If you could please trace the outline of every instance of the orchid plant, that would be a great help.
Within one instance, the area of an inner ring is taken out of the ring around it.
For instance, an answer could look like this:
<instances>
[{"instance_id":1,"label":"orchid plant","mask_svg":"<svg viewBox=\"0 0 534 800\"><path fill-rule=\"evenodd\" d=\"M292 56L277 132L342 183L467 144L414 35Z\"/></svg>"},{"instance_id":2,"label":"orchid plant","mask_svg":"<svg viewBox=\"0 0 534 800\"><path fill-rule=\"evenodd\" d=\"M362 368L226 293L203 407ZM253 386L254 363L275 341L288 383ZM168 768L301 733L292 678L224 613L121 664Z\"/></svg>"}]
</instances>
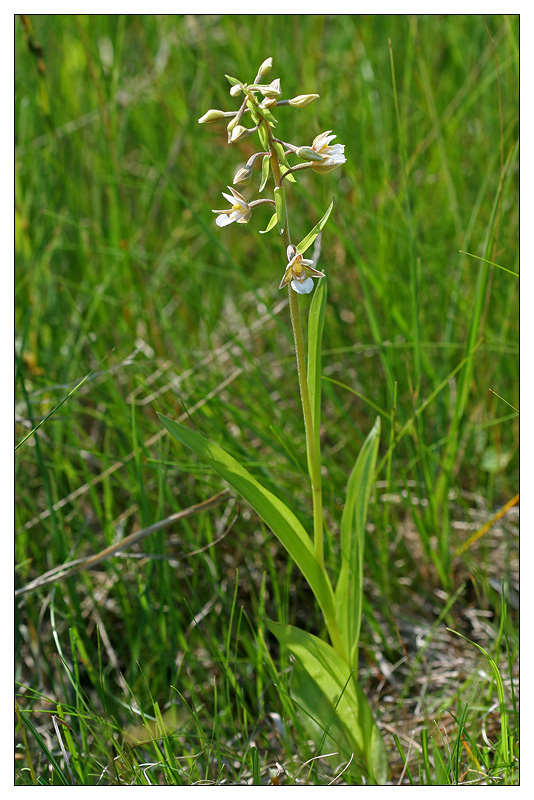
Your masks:
<instances>
[{"instance_id":1,"label":"orchid plant","mask_svg":"<svg viewBox=\"0 0 534 800\"><path fill-rule=\"evenodd\" d=\"M283 100L280 79L265 84L264 79L273 66L271 57L264 61L251 85L227 75L231 96L242 100L237 111L208 110L198 123L216 123L227 119L228 143L233 145L257 133L261 147L235 174L229 194L222 192L230 207L214 211L216 225L223 228L233 223L248 225L257 206L270 205L274 212L263 234L277 227L283 243L285 260L278 289L287 288L296 353L297 375L302 405L313 511L311 536L292 510L216 443L160 414L161 421L173 437L194 451L222 476L255 510L281 542L310 585L318 603L330 643L299 628L267 620L265 625L296 658L291 691L297 703L336 745L358 774L365 774L370 783L384 783L388 774L384 745L370 706L357 679L359 642L362 611L363 558L367 508L374 477L380 430L379 418L362 447L348 480L346 500L340 521L340 560L334 584L325 566L320 437L321 391L321 344L326 305L326 276L310 258L303 258L327 222L334 201L316 225L297 245L291 241L286 186L296 181L295 174L308 169L322 175L345 164L344 145L332 143L336 137L329 129L314 138L311 145L294 145L274 136L278 122L273 112L285 107L304 108L320 96L316 94L305 94ZM245 187L251 183L254 167L261 163L260 194L272 177L273 196L249 200L232 186ZM307 360L300 317L299 297L313 292L309 313Z\"/></svg>"}]
</instances>

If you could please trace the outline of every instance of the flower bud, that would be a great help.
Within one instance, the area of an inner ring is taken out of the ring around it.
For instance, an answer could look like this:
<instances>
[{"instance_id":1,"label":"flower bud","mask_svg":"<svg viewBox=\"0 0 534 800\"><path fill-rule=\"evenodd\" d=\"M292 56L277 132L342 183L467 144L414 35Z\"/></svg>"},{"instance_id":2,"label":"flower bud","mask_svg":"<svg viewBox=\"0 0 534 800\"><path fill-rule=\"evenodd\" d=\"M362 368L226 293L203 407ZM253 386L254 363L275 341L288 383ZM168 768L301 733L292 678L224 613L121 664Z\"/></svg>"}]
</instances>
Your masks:
<instances>
[{"instance_id":1,"label":"flower bud","mask_svg":"<svg viewBox=\"0 0 534 800\"><path fill-rule=\"evenodd\" d=\"M296 149L296 155L301 159L314 161L319 163L324 160L323 156L319 154L311 147L307 146L304 146Z\"/></svg>"},{"instance_id":2,"label":"flower bud","mask_svg":"<svg viewBox=\"0 0 534 800\"><path fill-rule=\"evenodd\" d=\"M225 116L223 111L215 109L209 109L202 117L198 119L198 122L202 124L205 123L212 123L217 121L221 119Z\"/></svg>"},{"instance_id":3,"label":"flower bud","mask_svg":"<svg viewBox=\"0 0 534 800\"><path fill-rule=\"evenodd\" d=\"M298 108L303 108L312 102L320 96L317 94L308 94L306 95L300 95L293 98L289 100L289 105Z\"/></svg>"},{"instance_id":4,"label":"flower bud","mask_svg":"<svg viewBox=\"0 0 534 800\"><path fill-rule=\"evenodd\" d=\"M261 86L260 90L264 97L269 98L277 98L281 96L281 84L279 78L272 81L269 85L265 86Z\"/></svg>"},{"instance_id":5,"label":"flower bud","mask_svg":"<svg viewBox=\"0 0 534 800\"><path fill-rule=\"evenodd\" d=\"M259 68L258 72L257 81L261 80L271 69L273 64L273 59L270 57L264 61Z\"/></svg>"},{"instance_id":6,"label":"flower bud","mask_svg":"<svg viewBox=\"0 0 534 800\"><path fill-rule=\"evenodd\" d=\"M229 91L230 91L230 95L234 97L240 94L243 88L243 84L238 83L232 86Z\"/></svg>"},{"instance_id":7,"label":"flower bud","mask_svg":"<svg viewBox=\"0 0 534 800\"><path fill-rule=\"evenodd\" d=\"M277 101L275 97L268 97L263 100L260 104L260 108L264 109L268 109L276 105Z\"/></svg>"},{"instance_id":8,"label":"flower bud","mask_svg":"<svg viewBox=\"0 0 534 800\"><path fill-rule=\"evenodd\" d=\"M246 185L251 182L252 174L252 169L248 165L239 169L236 173L233 180L233 185L241 184Z\"/></svg>"},{"instance_id":9,"label":"flower bud","mask_svg":"<svg viewBox=\"0 0 534 800\"><path fill-rule=\"evenodd\" d=\"M230 121L227 126L228 138L228 143L230 143L233 130L238 123L238 115L236 112L236 114Z\"/></svg>"},{"instance_id":10,"label":"flower bud","mask_svg":"<svg viewBox=\"0 0 534 800\"><path fill-rule=\"evenodd\" d=\"M239 123L233 127L230 137L230 142L233 143L237 141L241 138L248 133L248 129L241 125Z\"/></svg>"}]
</instances>

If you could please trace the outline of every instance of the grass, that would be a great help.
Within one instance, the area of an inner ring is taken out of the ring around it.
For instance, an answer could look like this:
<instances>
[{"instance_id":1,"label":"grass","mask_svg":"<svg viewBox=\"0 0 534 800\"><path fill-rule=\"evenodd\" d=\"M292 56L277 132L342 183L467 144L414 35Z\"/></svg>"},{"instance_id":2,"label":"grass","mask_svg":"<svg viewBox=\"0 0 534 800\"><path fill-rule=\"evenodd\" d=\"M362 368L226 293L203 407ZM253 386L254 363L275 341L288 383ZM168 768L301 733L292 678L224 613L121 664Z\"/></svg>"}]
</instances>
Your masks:
<instances>
[{"instance_id":1,"label":"grass","mask_svg":"<svg viewBox=\"0 0 534 800\"><path fill-rule=\"evenodd\" d=\"M169 442L156 414L185 419L222 446L294 508L305 527L310 519L305 450L286 295L277 289L284 261L276 231L260 236L271 215L258 208L249 225L217 230L210 210L249 154L249 143L226 148L224 129L196 124L208 107L232 108L223 73L245 78L269 55L286 96L318 91L320 101L283 119L286 140L309 143L317 133L331 127L346 146L347 165L319 181L302 177L289 196L294 229L304 236L335 197L334 209L323 234L320 267L328 274L328 300L323 343L323 480L327 533L325 561L333 564L339 546L338 513L351 467L378 411L383 425L375 490L369 509L360 677L386 739L393 784L517 783L517 507L498 514L516 495L518 483L518 281L518 180L518 16L289 16L282 25L278 16L44 16L16 18L16 459L16 582L19 589L64 563L93 556L120 540L218 494L225 485L196 458ZM281 784L349 782L353 780L291 698L292 663L264 627L264 617L295 624L321 636L312 594L257 517L230 492L221 504L158 529L118 556L16 597L16 783L67 785L270 783L276 769Z\"/></svg>"}]
</instances>

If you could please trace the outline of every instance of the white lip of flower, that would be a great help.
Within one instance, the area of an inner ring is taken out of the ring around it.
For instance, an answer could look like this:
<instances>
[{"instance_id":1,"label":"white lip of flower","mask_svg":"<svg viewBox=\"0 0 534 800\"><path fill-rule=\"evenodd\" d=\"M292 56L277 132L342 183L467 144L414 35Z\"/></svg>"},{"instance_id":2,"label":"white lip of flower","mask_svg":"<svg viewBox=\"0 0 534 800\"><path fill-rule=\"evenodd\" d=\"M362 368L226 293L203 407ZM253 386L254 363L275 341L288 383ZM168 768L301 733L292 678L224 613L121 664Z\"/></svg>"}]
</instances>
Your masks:
<instances>
[{"instance_id":1,"label":"white lip of flower","mask_svg":"<svg viewBox=\"0 0 534 800\"><path fill-rule=\"evenodd\" d=\"M320 171L327 167L327 171L343 164L347 161L344 155L345 145L340 144L330 145L330 142L336 138L336 135L329 135L333 132L330 130L319 134L314 140L312 144L312 149L319 155L323 157L323 161L312 168Z\"/></svg>"},{"instance_id":2,"label":"white lip of flower","mask_svg":"<svg viewBox=\"0 0 534 800\"><path fill-rule=\"evenodd\" d=\"M233 195L229 195L223 192L223 196L231 205L230 209L212 211L218 215L215 221L219 227L224 227L234 222L241 223L248 223L252 214L250 207L245 198L238 192L231 187L227 187Z\"/></svg>"},{"instance_id":3,"label":"white lip of flower","mask_svg":"<svg viewBox=\"0 0 534 800\"><path fill-rule=\"evenodd\" d=\"M311 292L314 286L312 278L318 278L325 277L324 273L319 271L312 267L313 260L303 258L302 254L298 253L296 249L292 244L287 247L287 253L288 263L283 277L278 289L281 289L291 281L291 286L293 290L300 294L307 294Z\"/></svg>"}]
</instances>

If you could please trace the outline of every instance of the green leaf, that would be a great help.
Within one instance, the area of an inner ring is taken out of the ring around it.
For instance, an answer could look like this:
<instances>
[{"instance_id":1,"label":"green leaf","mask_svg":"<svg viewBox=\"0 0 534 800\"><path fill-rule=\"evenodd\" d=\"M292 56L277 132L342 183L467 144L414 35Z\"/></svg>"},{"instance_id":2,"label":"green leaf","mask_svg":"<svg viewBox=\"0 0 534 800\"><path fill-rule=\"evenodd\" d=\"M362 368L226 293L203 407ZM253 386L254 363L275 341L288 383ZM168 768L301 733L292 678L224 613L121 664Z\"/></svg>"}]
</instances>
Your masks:
<instances>
[{"instance_id":1,"label":"green leaf","mask_svg":"<svg viewBox=\"0 0 534 800\"><path fill-rule=\"evenodd\" d=\"M253 104L250 100L246 100L246 105L249 110L251 114L251 116L256 126L259 123L260 119L254 103Z\"/></svg>"},{"instance_id":2,"label":"green leaf","mask_svg":"<svg viewBox=\"0 0 534 800\"><path fill-rule=\"evenodd\" d=\"M277 220L277 213L275 212L271 218L265 230L261 231L258 232L261 234L263 234L269 231L276 226Z\"/></svg>"},{"instance_id":3,"label":"green leaf","mask_svg":"<svg viewBox=\"0 0 534 800\"><path fill-rule=\"evenodd\" d=\"M338 728L342 729L344 735L336 743L345 754L354 753L355 759L363 759L372 781L378 784L384 784L387 779L388 770L384 744L367 699L353 672L343 657L331 646L317 637L293 626L282 624L266 619L266 626L276 637L280 643L287 647L319 689L327 703L313 702L313 711L315 718L324 730L329 730L331 736L335 736Z\"/></svg>"},{"instance_id":4,"label":"green leaf","mask_svg":"<svg viewBox=\"0 0 534 800\"><path fill-rule=\"evenodd\" d=\"M342 516L340 530L341 554L341 569L335 592L336 612L342 639L349 656L349 662L356 669L358 661L358 649L362 610L363 582L363 562L368 502L374 479L380 432L380 418L377 416L374 426L363 444L348 481L345 505Z\"/></svg>"},{"instance_id":5,"label":"green leaf","mask_svg":"<svg viewBox=\"0 0 534 800\"><path fill-rule=\"evenodd\" d=\"M282 176L286 174L287 173L289 168L282 164L280 167L281 174ZM292 183L296 183L297 182L293 174L289 173L291 174L288 175L286 180Z\"/></svg>"},{"instance_id":6,"label":"green leaf","mask_svg":"<svg viewBox=\"0 0 534 800\"><path fill-rule=\"evenodd\" d=\"M271 127L274 127L277 123L278 125L278 120L277 120L269 109L265 108L260 110L263 118L267 120L271 123Z\"/></svg>"},{"instance_id":7,"label":"green leaf","mask_svg":"<svg viewBox=\"0 0 534 800\"><path fill-rule=\"evenodd\" d=\"M258 130L258 135L262 146L264 150L269 150L269 138L267 133L263 124L261 124Z\"/></svg>"},{"instance_id":8,"label":"green leaf","mask_svg":"<svg viewBox=\"0 0 534 800\"><path fill-rule=\"evenodd\" d=\"M333 208L334 198L332 201L328 209L322 218L308 234L297 246L297 251L302 254L311 246L326 223Z\"/></svg>"},{"instance_id":9,"label":"green leaf","mask_svg":"<svg viewBox=\"0 0 534 800\"><path fill-rule=\"evenodd\" d=\"M284 187L275 186L274 195L278 224L278 228L281 235L283 234L285 227L286 216L285 195L285 191Z\"/></svg>"},{"instance_id":10,"label":"green leaf","mask_svg":"<svg viewBox=\"0 0 534 800\"><path fill-rule=\"evenodd\" d=\"M501 734L500 750L503 763L508 765L510 761L509 740L510 733L506 708L506 701L503 682L500 673L498 665L496 662L482 646L458 632L448 627L447 630L463 639L467 642L476 646L480 652L484 655L492 671L495 680L500 710Z\"/></svg>"},{"instance_id":11,"label":"green leaf","mask_svg":"<svg viewBox=\"0 0 534 800\"><path fill-rule=\"evenodd\" d=\"M321 393L321 374L322 370L321 347L324 324L327 290L326 277L318 281L312 300L309 313L308 330L308 355L307 374L308 388L316 446L316 452L320 454Z\"/></svg>"},{"instance_id":12,"label":"green leaf","mask_svg":"<svg viewBox=\"0 0 534 800\"><path fill-rule=\"evenodd\" d=\"M334 596L331 584L325 572L316 559L311 541L303 526L291 510L277 497L259 483L238 461L224 451L220 446L197 433L158 413L161 422L173 437L196 453L235 489L253 508L277 537L304 576L316 598L326 621L335 622Z\"/></svg>"},{"instance_id":13,"label":"green leaf","mask_svg":"<svg viewBox=\"0 0 534 800\"><path fill-rule=\"evenodd\" d=\"M225 75L231 86L238 85L236 84L241 84L243 83L239 80L233 77L226 74Z\"/></svg>"},{"instance_id":14,"label":"green leaf","mask_svg":"<svg viewBox=\"0 0 534 800\"><path fill-rule=\"evenodd\" d=\"M270 155L265 155L262 160L262 170L261 168L262 176L261 183L259 188L259 192L261 193L266 184L269 176L270 162Z\"/></svg>"},{"instance_id":15,"label":"green leaf","mask_svg":"<svg viewBox=\"0 0 534 800\"><path fill-rule=\"evenodd\" d=\"M285 153L283 145L279 142L273 142L273 145L276 152L281 163L289 167Z\"/></svg>"}]
</instances>

